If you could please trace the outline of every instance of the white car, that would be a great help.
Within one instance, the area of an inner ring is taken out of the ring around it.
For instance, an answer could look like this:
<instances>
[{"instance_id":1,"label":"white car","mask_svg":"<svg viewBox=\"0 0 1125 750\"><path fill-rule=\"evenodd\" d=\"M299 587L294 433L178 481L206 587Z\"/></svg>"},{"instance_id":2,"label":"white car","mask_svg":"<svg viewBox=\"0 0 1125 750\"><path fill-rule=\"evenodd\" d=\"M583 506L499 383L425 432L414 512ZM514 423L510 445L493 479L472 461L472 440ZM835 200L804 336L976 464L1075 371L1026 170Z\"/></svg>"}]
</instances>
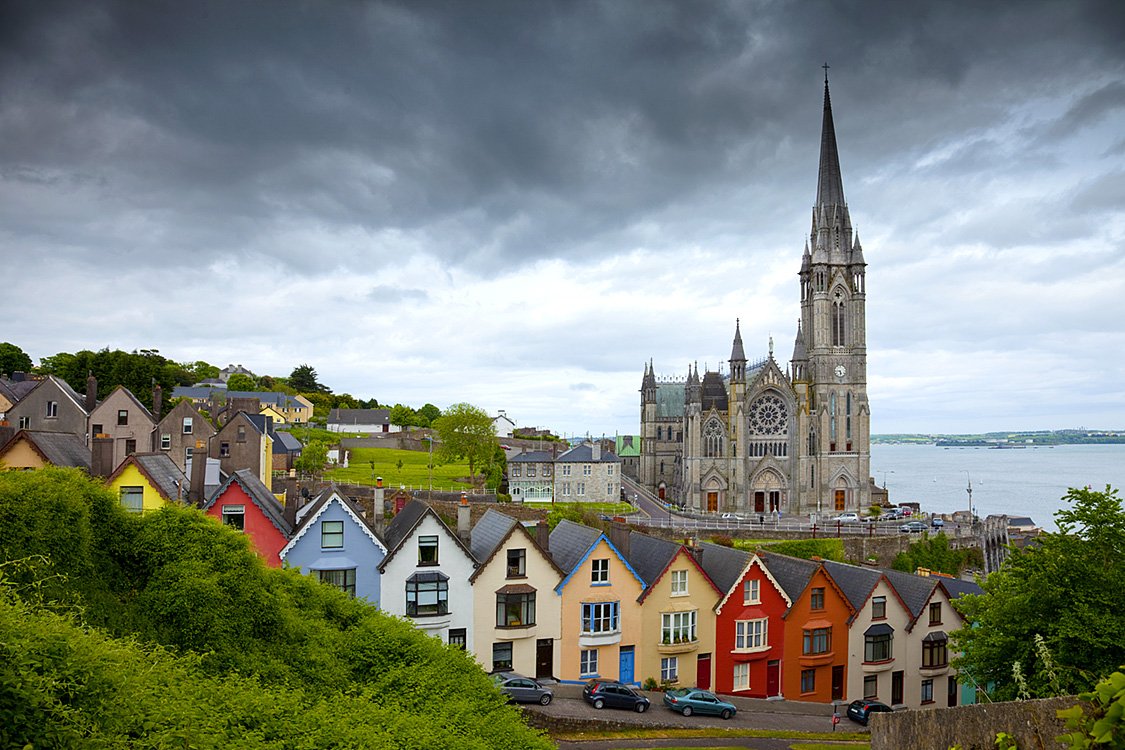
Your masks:
<instances>
[{"instance_id":1,"label":"white car","mask_svg":"<svg viewBox=\"0 0 1125 750\"><path fill-rule=\"evenodd\" d=\"M854 512L844 512L831 519L834 522L840 522L844 523L855 522L860 522L860 518L858 514Z\"/></svg>"},{"instance_id":2,"label":"white car","mask_svg":"<svg viewBox=\"0 0 1125 750\"><path fill-rule=\"evenodd\" d=\"M743 517L737 514L728 512L721 515L721 520L740 521L744 520Z\"/></svg>"}]
</instances>

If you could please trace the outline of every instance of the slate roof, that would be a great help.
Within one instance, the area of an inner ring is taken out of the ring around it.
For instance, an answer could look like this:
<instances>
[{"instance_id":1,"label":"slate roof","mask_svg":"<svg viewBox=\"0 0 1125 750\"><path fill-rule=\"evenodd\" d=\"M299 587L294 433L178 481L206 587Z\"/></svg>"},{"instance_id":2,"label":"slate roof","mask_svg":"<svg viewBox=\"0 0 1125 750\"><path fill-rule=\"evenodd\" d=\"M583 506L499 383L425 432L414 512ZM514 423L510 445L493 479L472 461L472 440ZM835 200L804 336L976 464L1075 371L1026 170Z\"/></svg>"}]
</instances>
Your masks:
<instances>
[{"instance_id":1,"label":"slate roof","mask_svg":"<svg viewBox=\"0 0 1125 750\"><path fill-rule=\"evenodd\" d=\"M679 551L682 544L631 531L629 539L629 550L625 557L647 587L651 587Z\"/></svg>"},{"instance_id":2,"label":"slate roof","mask_svg":"<svg viewBox=\"0 0 1125 750\"><path fill-rule=\"evenodd\" d=\"M271 436L274 440L273 453L299 452L302 450L303 446L300 440L285 430L276 430L271 433Z\"/></svg>"},{"instance_id":3,"label":"slate roof","mask_svg":"<svg viewBox=\"0 0 1125 750\"><path fill-rule=\"evenodd\" d=\"M881 570L825 560L822 564L856 611L861 609L883 573Z\"/></svg>"},{"instance_id":4,"label":"slate roof","mask_svg":"<svg viewBox=\"0 0 1125 750\"><path fill-rule=\"evenodd\" d=\"M205 511L214 505L218 498L222 496L231 484L237 482L255 504L279 531L288 538L292 532L292 528L284 517L283 507L264 484L257 477L254 473L247 469L242 469L231 474L226 481L201 508Z\"/></svg>"},{"instance_id":5,"label":"slate roof","mask_svg":"<svg viewBox=\"0 0 1125 750\"><path fill-rule=\"evenodd\" d=\"M748 552L707 542L699 542L699 547L703 550L700 562L703 569L721 591L725 594L736 584L752 555Z\"/></svg>"},{"instance_id":6,"label":"slate roof","mask_svg":"<svg viewBox=\"0 0 1125 750\"><path fill-rule=\"evenodd\" d=\"M560 463L597 463L618 462L619 460L617 456L611 452L602 450L599 458L593 459L593 447L589 444L583 443L559 455L556 461Z\"/></svg>"},{"instance_id":7,"label":"slate roof","mask_svg":"<svg viewBox=\"0 0 1125 750\"><path fill-rule=\"evenodd\" d=\"M809 560L765 552L759 552L760 559L773 577L786 593L791 601L796 601L811 579L813 574L819 568L819 563Z\"/></svg>"},{"instance_id":8,"label":"slate roof","mask_svg":"<svg viewBox=\"0 0 1125 750\"><path fill-rule=\"evenodd\" d=\"M728 411L728 395L725 377L716 372L705 372L701 385L702 407L704 413L713 408L723 411Z\"/></svg>"},{"instance_id":9,"label":"slate roof","mask_svg":"<svg viewBox=\"0 0 1125 750\"><path fill-rule=\"evenodd\" d=\"M978 595L983 593L983 589L976 583L972 581L967 581L957 578L950 578L940 577L936 579L947 591L952 600L964 595Z\"/></svg>"},{"instance_id":10,"label":"slate roof","mask_svg":"<svg viewBox=\"0 0 1125 750\"><path fill-rule=\"evenodd\" d=\"M482 563L490 557L512 529L518 523L515 519L493 509L489 508L472 529L470 537L470 551L478 563Z\"/></svg>"},{"instance_id":11,"label":"slate roof","mask_svg":"<svg viewBox=\"0 0 1125 750\"><path fill-rule=\"evenodd\" d=\"M91 451L86 445L84 439L72 433L31 430L20 430L13 435L0 451L4 452L22 436L27 439L47 462L54 466L83 468L89 471L91 464Z\"/></svg>"},{"instance_id":12,"label":"slate roof","mask_svg":"<svg viewBox=\"0 0 1125 750\"><path fill-rule=\"evenodd\" d=\"M507 459L507 463L551 463L553 459L552 455L548 452L544 451L531 451L522 453Z\"/></svg>"},{"instance_id":13,"label":"slate roof","mask_svg":"<svg viewBox=\"0 0 1125 750\"><path fill-rule=\"evenodd\" d=\"M333 424L390 424L389 409L331 409L326 423Z\"/></svg>"},{"instance_id":14,"label":"slate roof","mask_svg":"<svg viewBox=\"0 0 1125 750\"><path fill-rule=\"evenodd\" d=\"M393 551L398 548L429 509L426 504L418 500L411 500L404 507L387 525L384 536L389 551Z\"/></svg>"},{"instance_id":15,"label":"slate roof","mask_svg":"<svg viewBox=\"0 0 1125 750\"><path fill-rule=\"evenodd\" d=\"M2 394L10 401L14 404L18 402L38 385L39 381L35 380L12 381L5 378L0 378L0 394Z\"/></svg>"},{"instance_id":16,"label":"slate roof","mask_svg":"<svg viewBox=\"0 0 1125 750\"><path fill-rule=\"evenodd\" d=\"M216 394L223 394L228 401L233 398L256 398L263 404L288 408L308 408L291 395L279 392L235 391L229 391L224 388L215 387L185 386L178 386L173 389L172 398L186 397L195 400L207 400Z\"/></svg>"},{"instance_id":17,"label":"slate roof","mask_svg":"<svg viewBox=\"0 0 1125 750\"><path fill-rule=\"evenodd\" d=\"M177 501L187 494L188 480L186 476L166 453L155 453L133 454L114 472L114 477L132 460L147 477L157 490L169 501Z\"/></svg>"},{"instance_id":18,"label":"slate roof","mask_svg":"<svg viewBox=\"0 0 1125 750\"><path fill-rule=\"evenodd\" d=\"M909 610L913 618L917 618L930 598L938 579L920 576L890 569L882 571Z\"/></svg>"},{"instance_id":19,"label":"slate roof","mask_svg":"<svg viewBox=\"0 0 1125 750\"><path fill-rule=\"evenodd\" d=\"M552 532L549 539L549 553L559 567L565 574L569 574L580 561L586 552L601 535L599 530L563 519Z\"/></svg>"}]
</instances>

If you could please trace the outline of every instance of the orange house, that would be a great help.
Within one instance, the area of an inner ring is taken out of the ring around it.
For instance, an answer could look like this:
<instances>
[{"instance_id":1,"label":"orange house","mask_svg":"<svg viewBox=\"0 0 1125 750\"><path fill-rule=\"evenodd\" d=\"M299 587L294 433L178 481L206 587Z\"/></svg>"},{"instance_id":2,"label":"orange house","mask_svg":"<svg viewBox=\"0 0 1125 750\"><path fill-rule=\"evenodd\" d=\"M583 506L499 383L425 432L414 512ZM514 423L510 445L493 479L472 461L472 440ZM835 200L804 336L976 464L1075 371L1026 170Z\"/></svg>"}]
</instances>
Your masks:
<instances>
[{"instance_id":1,"label":"orange house","mask_svg":"<svg viewBox=\"0 0 1125 750\"><path fill-rule=\"evenodd\" d=\"M855 611L844 594L821 564L813 573L808 583L785 615L784 640L785 667L782 671L783 694L787 699L823 703L844 699L846 695L849 629L848 622Z\"/></svg>"}]
</instances>

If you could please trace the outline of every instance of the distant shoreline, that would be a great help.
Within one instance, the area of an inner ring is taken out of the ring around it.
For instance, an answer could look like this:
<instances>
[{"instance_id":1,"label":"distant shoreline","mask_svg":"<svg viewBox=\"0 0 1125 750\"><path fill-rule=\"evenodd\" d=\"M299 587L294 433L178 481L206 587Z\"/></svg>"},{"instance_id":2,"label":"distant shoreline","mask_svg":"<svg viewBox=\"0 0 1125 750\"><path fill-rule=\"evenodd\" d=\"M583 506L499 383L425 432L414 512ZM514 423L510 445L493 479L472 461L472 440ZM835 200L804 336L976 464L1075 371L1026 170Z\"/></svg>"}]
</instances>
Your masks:
<instances>
[{"instance_id":1,"label":"distant shoreline","mask_svg":"<svg viewBox=\"0 0 1125 750\"><path fill-rule=\"evenodd\" d=\"M1051 447L1061 445L1125 444L1125 430L1073 430L1018 432L998 432L979 434L927 434L923 433L877 434L871 436L871 444L906 444L935 445L939 447L1005 448L1010 449L1033 447Z\"/></svg>"}]
</instances>

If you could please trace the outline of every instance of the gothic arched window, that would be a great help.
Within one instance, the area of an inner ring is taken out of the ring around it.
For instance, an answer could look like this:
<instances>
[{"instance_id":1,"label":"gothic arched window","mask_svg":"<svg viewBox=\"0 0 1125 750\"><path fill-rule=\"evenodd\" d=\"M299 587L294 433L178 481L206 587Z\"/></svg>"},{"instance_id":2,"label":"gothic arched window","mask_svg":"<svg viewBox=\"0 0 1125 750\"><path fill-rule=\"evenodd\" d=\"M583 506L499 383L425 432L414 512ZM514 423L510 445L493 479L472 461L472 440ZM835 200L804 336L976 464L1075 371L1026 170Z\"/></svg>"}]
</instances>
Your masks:
<instances>
[{"instance_id":1,"label":"gothic arched window","mask_svg":"<svg viewBox=\"0 0 1125 750\"><path fill-rule=\"evenodd\" d=\"M723 454L723 445L724 433L722 425L716 418L708 421L704 428L703 437L704 457L721 457Z\"/></svg>"},{"instance_id":2,"label":"gothic arched window","mask_svg":"<svg viewBox=\"0 0 1125 750\"><path fill-rule=\"evenodd\" d=\"M837 289L833 303L832 310L832 319L831 323L832 341L832 346L846 346L846 329L845 325L846 313L846 303L843 295L841 291Z\"/></svg>"}]
</instances>

